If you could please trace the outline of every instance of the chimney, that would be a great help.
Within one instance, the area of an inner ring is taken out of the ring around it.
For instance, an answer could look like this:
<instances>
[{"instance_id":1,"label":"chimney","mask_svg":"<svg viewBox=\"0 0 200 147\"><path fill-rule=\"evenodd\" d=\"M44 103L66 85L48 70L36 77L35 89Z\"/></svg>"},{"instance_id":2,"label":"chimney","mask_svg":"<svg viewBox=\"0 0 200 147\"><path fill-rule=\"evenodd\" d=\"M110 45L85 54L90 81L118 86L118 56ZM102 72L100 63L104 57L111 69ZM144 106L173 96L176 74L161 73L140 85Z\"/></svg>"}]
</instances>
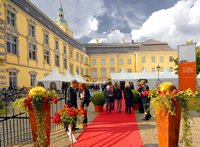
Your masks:
<instances>
[{"instance_id":1,"label":"chimney","mask_svg":"<svg viewBox=\"0 0 200 147\"><path fill-rule=\"evenodd\" d=\"M99 40L100 39L96 38L96 44L99 44Z\"/></svg>"},{"instance_id":2,"label":"chimney","mask_svg":"<svg viewBox=\"0 0 200 147\"><path fill-rule=\"evenodd\" d=\"M124 44L125 40L124 38L121 38L121 44Z\"/></svg>"},{"instance_id":3,"label":"chimney","mask_svg":"<svg viewBox=\"0 0 200 147\"><path fill-rule=\"evenodd\" d=\"M134 40L132 40L132 44L134 44Z\"/></svg>"}]
</instances>

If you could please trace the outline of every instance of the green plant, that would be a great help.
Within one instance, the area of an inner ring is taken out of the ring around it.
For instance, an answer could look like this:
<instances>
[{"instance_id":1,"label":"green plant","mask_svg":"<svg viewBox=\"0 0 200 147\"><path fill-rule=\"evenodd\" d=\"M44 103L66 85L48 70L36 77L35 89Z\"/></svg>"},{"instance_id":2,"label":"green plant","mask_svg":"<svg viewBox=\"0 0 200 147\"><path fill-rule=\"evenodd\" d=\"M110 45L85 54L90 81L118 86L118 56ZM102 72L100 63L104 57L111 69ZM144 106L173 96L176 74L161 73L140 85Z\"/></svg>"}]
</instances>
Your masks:
<instances>
[{"instance_id":1,"label":"green plant","mask_svg":"<svg viewBox=\"0 0 200 147\"><path fill-rule=\"evenodd\" d=\"M92 103L95 105L104 105L105 103L105 97L103 93L104 92L95 92L92 97Z\"/></svg>"},{"instance_id":2,"label":"green plant","mask_svg":"<svg viewBox=\"0 0 200 147\"><path fill-rule=\"evenodd\" d=\"M176 105L174 101L178 101L181 107L183 120L182 122L183 130L183 134L181 142L187 147L192 147L193 145L192 139L191 134L192 136L191 130L190 117L191 119L189 112L189 104L190 98L195 96L193 92L189 89L185 91L180 91L176 90L176 88L173 84L166 82L167 83L163 83L158 86L157 90L151 90L149 94L149 96L151 99L151 105L154 109L154 112L157 114L162 111L162 112L167 113L170 115L176 115L175 113L176 109Z\"/></svg>"},{"instance_id":3,"label":"green plant","mask_svg":"<svg viewBox=\"0 0 200 147\"><path fill-rule=\"evenodd\" d=\"M138 103L139 95L137 90L132 90L133 95L134 97L132 101L133 104L137 104Z\"/></svg>"},{"instance_id":4,"label":"green plant","mask_svg":"<svg viewBox=\"0 0 200 147\"><path fill-rule=\"evenodd\" d=\"M3 109L3 100L0 99L0 109Z\"/></svg>"}]
</instances>

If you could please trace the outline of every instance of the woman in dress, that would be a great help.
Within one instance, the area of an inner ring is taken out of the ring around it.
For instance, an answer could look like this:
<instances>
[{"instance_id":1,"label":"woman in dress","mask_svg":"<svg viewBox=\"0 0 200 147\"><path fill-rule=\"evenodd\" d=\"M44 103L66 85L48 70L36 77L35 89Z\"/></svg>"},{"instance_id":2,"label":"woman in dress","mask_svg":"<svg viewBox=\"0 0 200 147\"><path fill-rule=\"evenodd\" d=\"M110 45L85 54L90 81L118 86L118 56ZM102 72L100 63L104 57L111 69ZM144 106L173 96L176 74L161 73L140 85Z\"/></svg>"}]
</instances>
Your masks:
<instances>
[{"instance_id":1,"label":"woman in dress","mask_svg":"<svg viewBox=\"0 0 200 147\"><path fill-rule=\"evenodd\" d=\"M125 103L126 105L125 112L131 114L131 108L132 100L134 97L132 91L131 91L129 83L125 83L124 94Z\"/></svg>"},{"instance_id":2,"label":"woman in dress","mask_svg":"<svg viewBox=\"0 0 200 147\"><path fill-rule=\"evenodd\" d=\"M79 85L79 97L81 101L80 107L81 106L86 112L86 114L83 120L83 128L85 129L87 126L88 119L87 116L87 109L91 100L91 98L90 91L87 89L85 84L81 83Z\"/></svg>"}]
</instances>

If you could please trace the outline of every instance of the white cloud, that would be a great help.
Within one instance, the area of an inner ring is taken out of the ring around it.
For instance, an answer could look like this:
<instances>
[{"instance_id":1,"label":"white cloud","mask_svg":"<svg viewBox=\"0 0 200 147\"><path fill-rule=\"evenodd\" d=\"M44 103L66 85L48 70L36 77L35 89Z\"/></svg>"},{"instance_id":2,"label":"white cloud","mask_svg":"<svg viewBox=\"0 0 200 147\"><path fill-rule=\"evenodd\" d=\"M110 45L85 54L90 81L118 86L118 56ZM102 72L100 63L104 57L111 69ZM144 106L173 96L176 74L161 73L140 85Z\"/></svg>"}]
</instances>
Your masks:
<instances>
[{"instance_id":1,"label":"white cloud","mask_svg":"<svg viewBox=\"0 0 200 147\"><path fill-rule=\"evenodd\" d=\"M80 37L89 35L92 32L90 31L94 31L98 30L98 22L96 18L98 16L100 16L104 14L105 10L104 1L100 0L62 0L62 5L64 12L66 21L68 22L69 27L73 30L75 38L80 38ZM59 6L59 1L57 0L51 3L49 0L31 0L34 4L42 10L48 16L54 21L58 16L57 14ZM47 5L48 3L48 7ZM50 11L49 9L50 7Z\"/></svg>"},{"instance_id":2,"label":"white cloud","mask_svg":"<svg viewBox=\"0 0 200 147\"><path fill-rule=\"evenodd\" d=\"M167 9L163 9L155 12L144 22L140 29L134 29L131 31L132 39L138 41L144 41L151 38L160 40L166 42L170 42L168 43L174 47L178 45L183 44L188 40L192 40L195 42L199 42L200 40L200 28L199 30L200 22L200 12L199 14L200 6L200 0L181 0L176 3L173 7Z\"/></svg>"},{"instance_id":3,"label":"white cloud","mask_svg":"<svg viewBox=\"0 0 200 147\"><path fill-rule=\"evenodd\" d=\"M104 31L103 35L99 38L98 37L99 43L120 43L123 38L125 41L125 42L129 41L130 43L131 38L130 34L126 34L121 32L120 30L116 29L114 30L109 33L104 34L106 33ZM96 43L96 39L93 39L88 42L90 43Z\"/></svg>"},{"instance_id":4,"label":"white cloud","mask_svg":"<svg viewBox=\"0 0 200 147\"><path fill-rule=\"evenodd\" d=\"M93 31L97 31L98 29L99 22L98 21L95 17L93 17L88 20L90 30Z\"/></svg>"}]
</instances>

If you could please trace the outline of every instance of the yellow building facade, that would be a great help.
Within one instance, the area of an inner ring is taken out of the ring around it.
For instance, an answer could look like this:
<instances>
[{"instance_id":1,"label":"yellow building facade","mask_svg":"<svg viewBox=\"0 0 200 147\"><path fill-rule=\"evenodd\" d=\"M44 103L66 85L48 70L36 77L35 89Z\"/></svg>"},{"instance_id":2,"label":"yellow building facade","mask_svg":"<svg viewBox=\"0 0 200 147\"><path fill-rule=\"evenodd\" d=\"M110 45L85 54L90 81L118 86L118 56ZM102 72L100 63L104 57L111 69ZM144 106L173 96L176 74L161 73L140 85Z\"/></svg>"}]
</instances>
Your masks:
<instances>
[{"instance_id":1,"label":"yellow building facade","mask_svg":"<svg viewBox=\"0 0 200 147\"><path fill-rule=\"evenodd\" d=\"M68 69L72 75L76 72L86 78L84 79L89 81L90 74L89 71L89 56L86 52L85 48L78 42L74 39L72 31L64 27L65 31L57 25L46 16L37 8L29 1L10 1L4 0L0 2L1 8L1 29L3 26L3 31L1 39L1 53L5 59L4 63L5 67L1 65L1 70L2 68L6 69L1 73L5 76L5 82L0 86L3 87L14 86L23 87L23 86L27 87L34 86L36 80L40 79L47 75L55 66L62 75Z\"/></svg>"},{"instance_id":2,"label":"yellow building facade","mask_svg":"<svg viewBox=\"0 0 200 147\"><path fill-rule=\"evenodd\" d=\"M65 74L67 69L72 75L76 73L80 74L86 81L95 81L110 80L110 73L114 72L118 72L123 68L128 72L140 72L144 70L148 72L155 72L155 68L157 65L161 66L161 71L166 67L173 72L174 64L171 59L177 57L177 52L172 49L165 43L153 40L149 40L143 43L100 44L102 43L92 44L82 44L73 38L73 31L69 28L67 23L64 19L64 13L61 4L58 13L58 19L54 22L51 20L42 12L28 0L21 1L19 0L1 0L0 3L0 87L10 87L8 86L27 87L34 86L36 81L44 77L52 71L55 66L61 74Z\"/></svg>"}]
</instances>

